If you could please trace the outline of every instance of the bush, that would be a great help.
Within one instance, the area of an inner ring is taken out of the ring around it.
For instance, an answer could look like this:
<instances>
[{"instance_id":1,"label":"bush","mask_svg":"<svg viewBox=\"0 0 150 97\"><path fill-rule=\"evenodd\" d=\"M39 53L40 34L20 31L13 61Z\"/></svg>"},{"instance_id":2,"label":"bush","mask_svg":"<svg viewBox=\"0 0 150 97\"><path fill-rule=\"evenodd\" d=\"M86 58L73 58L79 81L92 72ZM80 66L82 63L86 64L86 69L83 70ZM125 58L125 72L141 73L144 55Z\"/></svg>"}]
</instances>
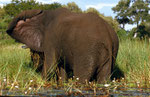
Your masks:
<instances>
[{"instance_id":1,"label":"bush","mask_svg":"<svg viewBox=\"0 0 150 97\"><path fill-rule=\"evenodd\" d=\"M8 45L15 44L16 43L14 39L13 39L8 35L6 33L2 32L1 34L0 32L0 45Z\"/></svg>"},{"instance_id":2,"label":"bush","mask_svg":"<svg viewBox=\"0 0 150 97\"><path fill-rule=\"evenodd\" d=\"M119 29L117 32L117 34L120 40L123 40L127 38L127 32L123 29Z\"/></svg>"},{"instance_id":3,"label":"bush","mask_svg":"<svg viewBox=\"0 0 150 97\"><path fill-rule=\"evenodd\" d=\"M149 23L142 23L137 27L132 29L131 32L133 33L130 34L133 38L136 32L137 33L137 37L141 39L148 39L150 36L150 32Z\"/></svg>"}]
</instances>

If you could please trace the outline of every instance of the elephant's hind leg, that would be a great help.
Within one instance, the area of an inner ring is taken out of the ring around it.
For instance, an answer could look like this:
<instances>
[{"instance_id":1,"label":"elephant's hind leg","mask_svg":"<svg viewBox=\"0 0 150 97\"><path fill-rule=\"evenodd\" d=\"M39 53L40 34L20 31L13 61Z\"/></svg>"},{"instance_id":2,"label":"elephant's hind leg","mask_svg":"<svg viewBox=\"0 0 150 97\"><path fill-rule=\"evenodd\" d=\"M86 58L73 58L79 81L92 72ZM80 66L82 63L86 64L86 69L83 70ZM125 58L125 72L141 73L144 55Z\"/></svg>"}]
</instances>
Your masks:
<instances>
[{"instance_id":1,"label":"elephant's hind leg","mask_svg":"<svg viewBox=\"0 0 150 97\"><path fill-rule=\"evenodd\" d=\"M81 83L85 83L87 80L88 82L91 81L92 76L94 72L94 69L95 65L94 67L95 61L95 56L94 56L90 54L89 55L79 56L77 56L79 57L75 59L78 61L75 62L73 72L75 77L78 78L79 78L79 82Z\"/></svg>"},{"instance_id":2,"label":"elephant's hind leg","mask_svg":"<svg viewBox=\"0 0 150 97\"><path fill-rule=\"evenodd\" d=\"M110 52L107 48L106 49L104 45L104 49L103 47L100 53L99 59L98 63L99 62L98 64L97 75L97 82L99 83L103 83L103 82L108 80L109 79L111 75L112 63L112 57L111 50Z\"/></svg>"}]
</instances>

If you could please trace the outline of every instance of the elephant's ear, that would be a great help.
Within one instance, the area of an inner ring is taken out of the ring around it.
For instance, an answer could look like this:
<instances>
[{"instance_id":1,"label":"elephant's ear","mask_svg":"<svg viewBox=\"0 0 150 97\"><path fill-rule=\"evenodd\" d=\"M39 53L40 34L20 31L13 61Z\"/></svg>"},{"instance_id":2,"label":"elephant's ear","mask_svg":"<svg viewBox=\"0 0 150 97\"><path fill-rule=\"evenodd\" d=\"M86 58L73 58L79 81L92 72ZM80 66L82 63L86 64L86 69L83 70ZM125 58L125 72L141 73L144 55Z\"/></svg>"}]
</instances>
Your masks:
<instances>
[{"instance_id":1,"label":"elephant's ear","mask_svg":"<svg viewBox=\"0 0 150 97\"><path fill-rule=\"evenodd\" d=\"M12 20L12 21L8 27L7 33L12 37L18 41L25 44L30 48L37 51L43 51L42 47L43 35L43 27L41 21L42 21L42 17L43 11L39 10L31 10L29 11L25 11L20 14Z\"/></svg>"}]
</instances>

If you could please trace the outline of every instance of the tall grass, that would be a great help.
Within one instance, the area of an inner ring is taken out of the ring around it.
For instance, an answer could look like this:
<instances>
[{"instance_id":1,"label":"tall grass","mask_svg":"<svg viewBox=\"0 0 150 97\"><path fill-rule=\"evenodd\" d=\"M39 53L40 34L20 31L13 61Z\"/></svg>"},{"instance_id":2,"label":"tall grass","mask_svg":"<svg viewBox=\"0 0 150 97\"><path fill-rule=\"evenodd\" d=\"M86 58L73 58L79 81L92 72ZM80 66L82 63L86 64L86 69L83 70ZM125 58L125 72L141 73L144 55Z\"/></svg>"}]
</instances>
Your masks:
<instances>
[{"instance_id":1,"label":"tall grass","mask_svg":"<svg viewBox=\"0 0 150 97\"><path fill-rule=\"evenodd\" d=\"M6 45L6 44L4 45L0 45L0 81L1 85L5 84L5 87L2 88L5 89L11 90L18 87L21 90L26 90L31 85L30 82L33 81L39 85L42 85L43 83L41 76L38 74L34 72L36 71L29 67L30 59L30 53L29 49L26 50L21 48L21 44Z\"/></svg>"},{"instance_id":2,"label":"tall grass","mask_svg":"<svg viewBox=\"0 0 150 97\"><path fill-rule=\"evenodd\" d=\"M142 83L143 85L143 83L150 87L150 46L149 42L148 42L145 40L142 41L137 39L133 40L127 39L126 40L122 40L120 43L119 51L117 59L117 64L120 69L121 70L125 73L124 74L126 80L132 82Z\"/></svg>"},{"instance_id":3,"label":"tall grass","mask_svg":"<svg viewBox=\"0 0 150 97\"><path fill-rule=\"evenodd\" d=\"M13 43L8 43L3 40L0 40L0 87L3 83L8 84L3 88L11 90L15 88L16 84L20 89L25 90L27 90L33 83L31 85L31 81L34 81L34 86L39 87L43 85L45 83L44 82L41 77L41 74L37 74L34 69L29 67L30 59L30 53L29 49L22 49L21 46L22 44L11 42ZM143 40L144 41L138 40L133 40L128 39L120 41L120 43L119 50L117 59L116 64L121 71L123 71L125 77L125 81L128 82L140 83L145 85L148 87L150 87L150 46L148 42ZM10 41L12 40L7 40Z\"/></svg>"}]
</instances>

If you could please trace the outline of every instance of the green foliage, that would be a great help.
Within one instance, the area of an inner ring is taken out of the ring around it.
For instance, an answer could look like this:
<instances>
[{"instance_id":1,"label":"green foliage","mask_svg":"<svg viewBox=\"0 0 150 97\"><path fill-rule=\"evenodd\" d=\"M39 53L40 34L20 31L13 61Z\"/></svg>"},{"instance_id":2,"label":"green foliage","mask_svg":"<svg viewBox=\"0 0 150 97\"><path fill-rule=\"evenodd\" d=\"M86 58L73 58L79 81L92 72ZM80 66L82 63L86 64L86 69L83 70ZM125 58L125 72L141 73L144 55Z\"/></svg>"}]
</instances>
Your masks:
<instances>
[{"instance_id":1,"label":"green foliage","mask_svg":"<svg viewBox=\"0 0 150 97\"><path fill-rule=\"evenodd\" d=\"M133 32L131 34L133 37L135 33L137 33L137 37L141 39L148 39L149 36L150 38L150 30L149 25L150 27L149 23L141 23L138 27L134 28L133 28L131 32Z\"/></svg>"},{"instance_id":2,"label":"green foliage","mask_svg":"<svg viewBox=\"0 0 150 97\"><path fill-rule=\"evenodd\" d=\"M42 10L55 9L61 7L61 4L57 3L49 4L44 4L37 2L34 0L12 0L10 4L6 4L8 5L4 6L4 9L6 13L7 14L12 17L16 16L16 15L25 10L38 9L42 9L40 10L44 9Z\"/></svg>"},{"instance_id":3,"label":"green foliage","mask_svg":"<svg viewBox=\"0 0 150 97\"><path fill-rule=\"evenodd\" d=\"M6 27L7 29L8 24L10 21L11 20L10 16L9 16L6 14L4 9L0 8L0 33L5 32Z\"/></svg>"},{"instance_id":4,"label":"green foliage","mask_svg":"<svg viewBox=\"0 0 150 97\"><path fill-rule=\"evenodd\" d=\"M117 32L117 34L120 40L125 40L128 36L127 37L127 32L123 29L119 29Z\"/></svg>"},{"instance_id":5,"label":"green foliage","mask_svg":"<svg viewBox=\"0 0 150 97\"><path fill-rule=\"evenodd\" d=\"M145 27L145 29L149 34L150 32L150 22L146 22L144 23Z\"/></svg>"},{"instance_id":6,"label":"green foliage","mask_svg":"<svg viewBox=\"0 0 150 97\"><path fill-rule=\"evenodd\" d=\"M115 12L113 13L117 13L117 14L116 18L119 23L120 24L121 24L124 26L122 27L124 30L125 24L129 23L128 11L129 11L130 0L120 0L118 4L114 7L111 9Z\"/></svg>"},{"instance_id":7,"label":"green foliage","mask_svg":"<svg viewBox=\"0 0 150 97\"><path fill-rule=\"evenodd\" d=\"M138 37L143 38L149 37L150 36L150 32L149 34L147 30L146 32L146 26L144 24L140 24L137 29Z\"/></svg>"},{"instance_id":8,"label":"green foliage","mask_svg":"<svg viewBox=\"0 0 150 97\"><path fill-rule=\"evenodd\" d=\"M67 3L67 5L62 6L68 9L73 12L78 12L76 13L82 12L81 8L79 8L77 4L74 2L69 2L71 3Z\"/></svg>"},{"instance_id":9,"label":"green foliage","mask_svg":"<svg viewBox=\"0 0 150 97\"><path fill-rule=\"evenodd\" d=\"M38 3L34 0L26 0L28 1L22 0L12 0L10 4L6 4L8 5L4 6L4 9L7 15L8 13L9 16L13 16L11 17L15 16L24 10L29 10L38 8L39 3Z\"/></svg>"},{"instance_id":10,"label":"green foliage","mask_svg":"<svg viewBox=\"0 0 150 97\"><path fill-rule=\"evenodd\" d=\"M11 19L7 14L4 18L0 18L0 31L3 32L3 30L7 28L8 24L11 20Z\"/></svg>"},{"instance_id":11,"label":"green foliage","mask_svg":"<svg viewBox=\"0 0 150 97\"><path fill-rule=\"evenodd\" d=\"M148 29L149 27L144 24L150 21L150 17L149 19L150 15L149 16L150 7L150 1L148 0L120 0L118 4L114 7L111 9L115 12L113 13L117 13L117 14L116 18L119 23L119 24L123 24L123 29L126 23L131 24L135 24L138 26L131 31L132 33L130 35L134 34L133 35L135 34L133 33L138 33L138 35L137 36L141 38L146 37L150 37Z\"/></svg>"},{"instance_id":12,"label":"green foliage","mask_svg":"<svg viewBox=\"0 0 150 97\"><path fill-rule=\"evenodd\" d=\"M62 7L63 6L59 3L54 3L50 4L41 4L39 8L43 10L51 10Z\"/></svg>"},{"instance_id":13,"label":"green foliage","mask_svg":"<svg viewBox=\"0 0 150 97\"><path fill-rule=\"evenodd\" d=\"M89 8L84 12L86 13L91 12L97 14L97 15L101 15L103 14L100 14L100 12L94 8L91 7ZM103 15L103 16L104 16L105 15Z\"/></svg>"},{"instance_id":14,"label":"green foliage","mask_svg":"<svg viewBox=\"0 0 150 97\"><path fill-rule=\"evenodd\" d=\"M146 19L147 21L148 16L149 17L148 13L150 9L149 7L149 3L145 2L147 1L141 0L135 0L130 8L129 13L131 23L136 23L137 24L137 28L141 20L142 24Z\"/></svg>"},{"instance_id":15,"label":"green foliage","mask_svg":"<svg viewBox=\"0 0 150 97\"><path fill-rule=\"evenodd\" d=\"M149 16L148 11L149 13L150 8L149 7L149 2L148 4L147 0L146 1L144 0L132 0L132 3L131 0L120 0L118 4L114 7L111 9L115 12L113 13L117 13L117 16L116 17L119 23L122 24L123 24L123 29L124 27L124 26L126 23L137 24L137 26L138 26L140 22L145 22L143 21L148 20Z\"/></svg>"},{"instance_id":16,"label":"green foliage","mask_svg":"<svg viewBox=\"0 0 150 97\"><path fill-rule=\"evenodd\" d=\"M128 31L127 35L129 39L133 39L136 31L136 28L132 28L132 30Z\"/></svg>"}]
</instances>

